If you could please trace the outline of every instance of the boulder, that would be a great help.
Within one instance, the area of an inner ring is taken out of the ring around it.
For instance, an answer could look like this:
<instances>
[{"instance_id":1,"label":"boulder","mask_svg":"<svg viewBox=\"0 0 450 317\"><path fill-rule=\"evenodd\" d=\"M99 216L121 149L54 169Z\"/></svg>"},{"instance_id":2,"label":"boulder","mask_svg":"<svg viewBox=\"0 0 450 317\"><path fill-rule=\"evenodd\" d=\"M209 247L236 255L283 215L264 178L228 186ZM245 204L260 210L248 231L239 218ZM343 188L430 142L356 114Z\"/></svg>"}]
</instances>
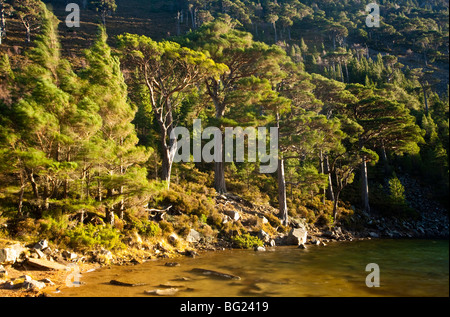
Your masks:
<instances>
[{"instance_id":1,"label":"boulder","mask_svg":"<svg viewBox=\"0 0 450 317\"><path fill-rule=\"evenodd\" d=\"M128 287L135 287L148 285L145 283L140 283L126 282L115 280L111 280L110 283L112 285Z\"/></svg>"},{"instance_id":2,"label":"boulder","mask_svg":"<svg viewBox=\"0 0 450 317\"><path fill-rule=\"evenodd\" d=\"M20 255L16 253L18 252L13 248L7 247L9 248L6 248L0 249L0 264L14 264L19 256Z\"/></svg>"},{"instance_id":3,"label":"boulder","mask_svg":"<svg viewBox=\"0 0 450 317\"><path fill-rule=\"evenodd\" d=\"M261 246L257 246L253 249L258 252L263 252L267 250L263 247Z\"/></svg>"},{"instance_id":4,"label":"boulder","mask_svg":"<svg viewBox=\"0 0 450 317\"><path fill-rule=\"evenodd\" d=\"M193 270L192 268L192 272L197 273L204 275L212 276L223 279L230 279L238 280L242 279L238 276L237 276L230 274L216 271L205 269L198 268L194 268Z\"/></svg>"},{"instance_id":5,"label":"boulder","mask_svg":"<svg viewBox=\"0 0 450 317\"><path fill-rule=\"evenodd\" d=\"M177 234L175 233L171 233L173 234L170 234L168 238L168 242L172 244L176 244L178 242L179 238Z\"/></svg>"},{"instance_id":6,"label":"boulder","mask_svg":"<svg viewBox=\"0 0 450 317\"><path fill-rule=\"evenodd\" d=\"M176 262L169 262L165 263L165 266L170 267L176 267L180 266L180 264Z\"/></svg>"},{"instance_id":7,"label":"boulder","mask_svg":"<svg viewBox=\"0 0 450 317\"><path fill-rule=\"evenodd\" d=\"M7 278L8 274L8 273L5 268L1 265L0 266L0 279L2 279Z\"/></svg>"},{"instance_id":8,"label":"boulder","mask_svg":"<svg viewBox=\"0 0 450 317\"><path fill-rule=\"evenodd\" d=\"M230 220L237 221L240 219L240 215L238 211L232 210L227 210L225 211L226 215L227 215L232 219Z\"/></svg>"},{"instance_id":9,"label":"boulder","mask_svg":"<svg viewBox=\"0 0 450 317\"><path fill-rule=\"evenodd\" d=\"M46 259L46 255L39 249L33 249L32 257L35 258L42 259Z\"/></svg>"},{"instance_id":10,"label":"boulder","mask_svg":"<svg viewBox=\"0 0 450 317\"><path fill-rule=\"evenodd\" d=\"M46 240L42 240L40 241L33 246L34 249L41 250L41 251L47 248L48 248L48 241Z\"/></svg>"},{"instance_id":11,"label":"boulder","mask_svg":"<svg viewBox=\"0 0 450 317\"><path fill-rule=\"evenodd\" d=\"M300 249L306 249L306 245L302 243L303 244L301 244L297 247Z\"/></svg>"},{"instance_id":12,"label":"boulder","mask_svg":"<svg viewBox=\"0 0 450 317\"><path fill-rule=\"evenodd\" d=\"M307 240L307 235L308 233L306 229L304 228L293 228L289 233L287 237L287 244L292 245L296 245L305 244Z\"/></svg>"},{"instance_id":13,"label":"boulder","mask_svg":"<svg viewBox=\"0 0 450 317\"><path fill-rule=\"evenodd\" d=\"M264 242L267 243L269 242L271 237L270 236L269 234L262 229L258 232L258 238Z\"/></svg>"},{"instance_id":14,"label":"boulder","mask_svg":"<svg viewBox=\"0 0 450 317\"><path fill-rule=\"evenodd\" d=\"M46 285L44 282L42 282L34 280L30 279L32 280L27 280L22 284L22 288L24 288L28 290L39 290L47 286Z\"/></svg>"},{"instance_id":15,"label":"boulder","mask_svg":"<svg viewBox=\"0 0 450 317\"><path fill-rule=\"evenodd\" d=\"M78 258L78 254L65 250L62 252L62 256L65 257L63 258L69 261L72 261Z\"/></svg>"},{"instance_id":16,"label":"boulder","mask_svg":"<svg viewBox=\"0 0 450 317\"><path fill-rule=\"evenodd\" d=\"M46 270L66 270L66 266L59 263L46 260L42 259L37 259L29 258L26 263L30 265L39 269Z\"/></svg>"},{"instance_id":17,"label":"boulder","mask_svg":"<svg viewBox=\"0 0 450 317\"><path fill-rule=\"evenodd\" d=\"M201 238L201 234L195 230L193 229L192 228L189 232L189 233L186 238L186 241L192 243L197 243L199 242Z\"/></svg>"},{"instance_id":18,"label":"boulder","mask_svg":"<svg viewBox=\"0 0 450 317\"><path fill-rule=\"evenodd\" d=\"M150 295L167 296L173 296L180 291L176 288L170 288L168 289L158 289L154 290L144 291L144 293Z\"/></svg>"},{"instance_id":19,"label":"boulder","mask_svg":"<svg viewBox=\"0 0 450 317\"><path fill-rule=\"evenodd\" d=\"M222 222L222 224L226 224L227 223L231 220L229 216L228 215L224 215Z\"/></svg>"}]
</instances>

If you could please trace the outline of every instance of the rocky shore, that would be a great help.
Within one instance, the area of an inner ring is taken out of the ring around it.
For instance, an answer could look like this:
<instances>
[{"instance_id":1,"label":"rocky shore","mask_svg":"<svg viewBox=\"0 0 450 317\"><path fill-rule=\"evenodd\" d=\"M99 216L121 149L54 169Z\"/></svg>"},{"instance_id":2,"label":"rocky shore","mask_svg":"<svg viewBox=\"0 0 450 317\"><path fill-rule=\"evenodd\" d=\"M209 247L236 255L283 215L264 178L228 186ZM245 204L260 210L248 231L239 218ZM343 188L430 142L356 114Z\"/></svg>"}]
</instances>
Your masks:
<instances>
[{"instance_id":1,"label":"rocky shore","mask_svg":"<svg viewBox=\"0 0 450 317\"><path fill-rule=\"evenodd\" d=\"M228 240L220 239L210 240L192 228L186 237L180 237L174 233L156 242L148 243L138 236L129 241L127 249L113 252L103 249L81 251L61 250L51 246L47 240L42 240L32 244L24 244L17 241L0 240L0 297L19 296L49 296L65 287L73 286L73 283L82 283L80 276L85 273L107 265L134 265L153 259L168 259L183 256L195 257L200 253L233 248L233 243ZM358 223L359 227L341 225L320 227L314 224L307 223L303 218L292 218L288 231L267 233L262 229L253 233L264 243L256 247L254 251L263 252L269 247L293 245L306 249L311 244L324 246L337 241L351 241L365 239L388 238L439 238L448 239L449 234L448 213L444 210L434 209L422 214L417 220L400 220L393 218L387 218L374 214L369 215L361 212L353 214L353 223ZM223 221L247 223L258 221L268 223L272 210L254 205L234 195L220 195L217 200L218 206L227 206L223 210Z\"/></svg>"}]
</instances>

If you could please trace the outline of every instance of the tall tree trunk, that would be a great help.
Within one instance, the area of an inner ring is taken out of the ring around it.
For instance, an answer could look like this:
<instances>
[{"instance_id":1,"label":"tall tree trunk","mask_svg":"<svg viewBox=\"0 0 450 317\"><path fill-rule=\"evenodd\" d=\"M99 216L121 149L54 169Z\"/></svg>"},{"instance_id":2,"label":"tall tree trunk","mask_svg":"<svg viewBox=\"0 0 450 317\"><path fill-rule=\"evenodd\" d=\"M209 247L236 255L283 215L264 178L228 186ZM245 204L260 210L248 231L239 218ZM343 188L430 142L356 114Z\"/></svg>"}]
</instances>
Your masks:
<instances>
[{"instance_id":1,"label":"tall tree trunk","mask_svg":"<svg viewBox=\"0 0 450 317\"><path fill-rule=\"evenodd\" d=\"M325 174L324 159L323 152L324 151L320 150L319 161L320 159L320 174ZM320 194L322 195L322 203L325 204L326 202L326 190L325 185L321 190Z\"/></svg>"},{"instance_id":2,"label":"tall tree trunk","mask_svg":"<svg viewBox=\"0 0 450 317\"><path fill-rule=\"evenodd\" d=\"M278 166L278 190L279 212L279 216L283 225L286 226L289 224L288 213L286 194L286 186L285 177L284 164L284 160L282 157L279 159Z\"/></svg>"},{"instance_id":3,"label":"tall tree trunk","mask_svg":"<svg viewBox=\"0 0 450 317\"><path fill-rule=\"evenodd\" d=\"M217 192L221 194L226 193L227 191L225 177L225 170L224 155L222 158L222 162L214 162L214 186ZM223 117L225 110L225 106L219 102L215 96L212 96L216 111L216 117L219 121ZM222 134L222 155L225 153L224 148L224 141L225 139Z\"/></svg>"},{"instance_id":4,"label":"tall tree trunk","mask_svg":"<svg viewBox=\"0 0 450 317\"><path fill-rule=\"evenodd\" d=\"M26 27L26 43L30 43L31 41L31 32L30 27Z\"/></svg>"},{"instance_id":5,"label":"tall tree trunk","mask_svg":"<svg viewBox=\"0 0 450 317\"><path fill-rule=\"evenodd\" d=\"M22 185L19 192L18 212L17 216L20 217L24 216L23 215L23 203L24 189L25 187L23 183Z\"/></svg>"},{"instance_id":6,"label":"tall tree trunk","mask_svg":"<svg viewBox=\"0 0 450 317\"><path fill-rule=\"evenodd\" d=\"M350 81L348 67L347 63L346 62L344 63L345 67L347 80L347 83L350 83Z\"/></svg>"},{"instance_id":7,"label":"tall tree trunk","mask_svg":"<svg viewBox=\"0 0 450 317\"><path fill-rule=\"evenodd\" d=\"M428 115L429 110L427 94L425 85L421 83L421 85L423 92L424 97L425 111L425 115Z\"/></svg>"},{"instance_id":8,"label":"tall tree trunk","mask_svg":"<svg viewBox=\"0 0 450 317\"><path fill-rule=\"evenodd\" d=\"M281 153L278 163L277 179L278 183L278 190L279 212L279 216L281 219L282 225L288 226L289 222L287 203L286 194L286 184L285 177L284 162L284 158ZM279 131L280 124L279 122L280 118L278 111L276 115L277 126Z\"/></svg>"},{"instance_id":9,"label":"tall tree trunk","mask_svg":"<svg viewBox=\"0 0 450 317\"><path fill-rule=\"evenodd\" d=\"M388 159L384 142L384 140L382 140L382 146L381 148L382 158L384 166L384 171L385 175L388 175L389 171L389 164Z\"/></svg>"},{"instance_id":10,"label":"tall tree trunk","mask_svg":"<svg viewBox=\"0 0 450 317\"><path fill-rule=\"evenodd\" d=\"M327 154L325 157L325 164L326 172L328 175L328 181L327 198L331 201L335 201L334 192L333 188L331 170L330 172L329 158Z\"/></svg>"},{"instance_id":11,"label":"tall tree trunk","mask_svg":"<svg viewBox=\"0 0 450 317\"><path fill-rule=\"evenodd\" d=\"M166 181L167 183L167 189L171 188L170 187L170 184L171 174L173 162L170 157L170 152L169 148L167 148L163 150L162 163L162 181Z\"/></svg>"},{"instance_id":12,"label":"tall tree trunk","mask_svg":"<svg viewBox=\"0 0 450 317\"><path fill-rule=\"evenodd\" d=\"M340 72L341 80L344 84L345 81L344 79L343 68L341 62L339 62L339 68Z\"/></svg>"},{"instance_id":13,"label":"tall tree trunk","mask_svg":"<svg viewBox=\"0 0 450 317\"><path fill-rule=\"evenodd\" d=\"M339 197L341 192L341 190L338 190L338 192L336 194L336 199L334 200L333 209L333 218L336 223L337 214L338 210Z\"/></svg>"},{"instance_id":14,"label":"tall tree trunk","mask_svg":"<svg viewBox=\"0 0 450 317\"><path fill-rule=\"evenodd\" d=\"M366 212L370 212L369 197L368 177L367 168L366 155L362 157L361 169L362 193L361 191L362 197L362 206L364 211Z\"/></svg>"},{"instance_id":15,"label":"tall tree trunk","mask_svg":"<svg viewBox=\"0 0 450 317\"><path fill-rule=\"evenodd\" d=\"M278 37L277 32L276 24L274 21L273 25L274 31L275 36L274 34L275 43L279 42L278 41Z\"/></svg>"},{"instance_id":16,"label":"tall tree trunk","mask_svg":"<svg viewBox=\"0 0 450 317\"><path fill-rule=\"evenodd\" d=\"M29 173L28 171L28 176L31 184L35 199L38 201L40 200L39 189L37 184L34 178L34 174L31 170Z\"/></svg>"},{"instance_id":17,"label":"tall tree trunk","mask_svg":"<svg viewBox=\"0 0 450 317\"><path fill-rule=\"evenodd\" d=\"M177 26L176 24L177 30L177 36L180 36L181 32L180 26L181 20L181 14L178 10L177 17Z\"/></svg>"},{"instance_id":18,"label":"tall tree trunk","mask_svg":"<svg viewBox=\"0 0 450 317\"><path fill-rule=\"evenodd\" d=\"M110 226L114 226L115 221L114 210L113 206L111 206L111 207L107 205L105 208L105 216L106 223L112 225ZM112 197L112 191L111 189L107 189L107 197L105 198L109 198Z\"/></svg>"},{"instance_id":19,"label":"tall tree trunk","mask_svg":"<svg viewBox=\"0 0 450 317\"><path fill-rule=\"evenodd\" d=\"M214 165L214 172L215 170L214 179L214 186L216 190L219 194L222 194L227 192L226 186L225 175L225 165L223 161L221 162L215 162Z\"/></svg>"},{"instance_id":20,"label":"tall tree trunk","mask_svg":"<svg viewBox=\"0 0 450 317\"><path fill-rule=\"evenodd\" d=\"M3 6L1 7L0 16L0 45L2 44L2 40L5 36L6 38L6 22L4 10Z\"/></svg>"}]
</instances>

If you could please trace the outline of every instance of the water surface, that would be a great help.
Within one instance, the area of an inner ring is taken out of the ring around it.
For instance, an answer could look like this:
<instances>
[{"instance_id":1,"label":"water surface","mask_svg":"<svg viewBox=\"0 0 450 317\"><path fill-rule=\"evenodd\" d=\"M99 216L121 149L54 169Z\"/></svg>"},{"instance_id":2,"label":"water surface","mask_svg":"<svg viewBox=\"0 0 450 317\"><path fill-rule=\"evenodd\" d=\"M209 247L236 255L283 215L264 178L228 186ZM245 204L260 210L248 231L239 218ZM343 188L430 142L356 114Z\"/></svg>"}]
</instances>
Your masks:
<instances>
[{"instance_id":1,"label":"water surface","mask_svg":"<svg viewBox=\"0 0 450 317\"><path fill-rule=\"evenodd\" d=\"M195 258L180 258L173 260L161 259L137 265L106 268L81 275L82 286L66 288L54 296L123 297L151 296L145 294L145 290L163 289L162 285L170 284L181 289L175 296L188 297L235 297L242 296L303 297L310 296L319 297L399 296L403 297L416 296L449 296L449 249L448 240L366 240L360 241L331 243L326 246L308 246L307 251L292 247L277 247L265 252L258 252L247 250L230 250L204 253ZM369 263L377 263L380 269L380 288L370 288L366 286L366 276L370 273L364 270ZM192 271L195 268L207 269L241 276L240 280L221 279L203 275ZM130 287L110 285L109 281L113 279L133 283L146 283L146 286ZM165 262L180 262L178 267L166 267Z\"/></svg>"}]
</instances>

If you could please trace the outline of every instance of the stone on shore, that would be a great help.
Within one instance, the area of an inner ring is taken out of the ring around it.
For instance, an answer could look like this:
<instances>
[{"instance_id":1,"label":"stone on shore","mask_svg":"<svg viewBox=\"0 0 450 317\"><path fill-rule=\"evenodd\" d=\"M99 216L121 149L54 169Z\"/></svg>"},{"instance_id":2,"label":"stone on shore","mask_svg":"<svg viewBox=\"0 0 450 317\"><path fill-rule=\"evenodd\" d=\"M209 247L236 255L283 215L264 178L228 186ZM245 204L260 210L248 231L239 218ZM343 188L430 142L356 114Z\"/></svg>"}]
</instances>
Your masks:
<instances>
[{"instance_id":1,"label":"stone on shore","mask_svg":"<svg viewBox=\"0 0 450 317\"><path fill-rule=\"evenodd\" d=\"M2 266L4 265L0 265L0 280L6 278L7 278L8 274L8 273L4 267Z\"/></svg>"},{"instance_id":2,"label":"stone on shore","mask_svg":"<svg viewBox=\"0 0 450 317\"><path fill-rule=\"evenodd\" d=\"M33 248L41 251L47 248L48 248L48 241L46 240L41 240L33 246Z\"/></svg>"},{"instance_id":3,"label":"stone on shore","mask_svg":"<svg viewBox=\"0 0 450 317\"><path fill-rule=\"evenodd\" d=\"M237 221L241 218L241 217L238 211L232 210L227 210L225 211L226 215L227 215L232 219L230 220Z\"/></svg>"},{"instance_id":4,"label":"stone on shore","mask_svg":"<svg viewBox=\"0 0 450 317\"><path fill-rule=\"evenodd\" d=\"M226 273L216 271L205 269L198 268L194 268L193 270L192 268L192 272L201 273L199 274L207 275L220 278L223 279L231 279L238 280L242 279L238 276Z\"/></svg>"},{"instance_id":5,"label":"stone on shore","mask_svg":"<svg viewBox=\"0 0 450 317\"><path fill-rule=\"evenodd\" d=\"M140 283L124 282L116 280L111 280L110 283L112 285L128 287L135 287L147 285L148 284L142 283Z\"/></svg>"},{"instance_id":6,"label":"stone on shore","mask_svg":"<svg viewBox=\"0 0 450 317\"><path fill-rule=\"evenodd\" d=\"M173 296L180 291L176 288L170 288L168 289L159 289L144 291L144 293L149 295L168 296Z\"/></svg>"},{"instance_id":7,"label":"stone on shore","mask_svg":"<svg viewBox=\"0 0 450 317\"><path fill-rule=\"evenodd\" d=\"M19 244L14 244L2 249L0 249L0 264L14 264L20 256L26 249L27 248L25 248Z\"/></svg>"},{"instance_id":8,"label":"stone on shore","mask_svg":"<svg viewBox=\"0 0 450 317\"><path fill-rule=\"evenodd\" d=\"M193 229L192 228L189 232L189 233L186 238L186 241L192 243L197 243L199 242L201 238L201 234L195 230Z\"/></svg>"},{"instance_id":9,"label":"stone on shore","mask_svg":"<svg viewBox=\"0 0 450 317\"><path fill-rule=\"evenodd\" d=\"M289 233L286 240L287 240L287 244L292 245L298 245L305 244L307 240L308 231L304 228L293 228Z\"/></svg>"},{"instance_id":10,"label":"stone on shore","mask_svg":"<svg viewBox=\"0 0 450 317\"><path fill-rule=\"evenodd\" d=\"M46 260L42 259L36 259L31 258L27 259L26 264L28 264L39 269L46 270L66 270L67 266L64 265L59 263Z\"/></svg>"}]
</instances>

